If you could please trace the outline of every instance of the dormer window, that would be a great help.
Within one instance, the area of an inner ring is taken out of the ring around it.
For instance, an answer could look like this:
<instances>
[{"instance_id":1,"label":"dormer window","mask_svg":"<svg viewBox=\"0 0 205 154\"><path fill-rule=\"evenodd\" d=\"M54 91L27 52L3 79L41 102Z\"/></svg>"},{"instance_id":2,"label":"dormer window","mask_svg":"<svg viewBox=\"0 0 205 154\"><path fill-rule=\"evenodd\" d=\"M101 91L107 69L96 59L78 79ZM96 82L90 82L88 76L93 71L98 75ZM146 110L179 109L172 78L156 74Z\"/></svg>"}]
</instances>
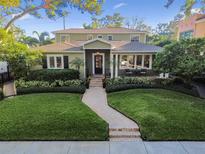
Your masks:
<instances>
[{"instance_id":1,"label":"dormer window","mask_svg":"<svg viewBox=\"0 0 205 154\"><path fill-rule=\"evenodd\" d=\"M102 35L98 35L97 37L98 39L102 39L104 37Z\"/></svg>"},{"instance_id":2,"label":"dormer window","mask_svg":"<svg viewBox=\"0 0 205 154\"><path fill-rule=\"evenodd\" d=\"M70 39L69 35L60 35L60 41L61 43L65 42L69 42L70 40Z\"/></svg>"},{"instance_id":3,"label":"dormer window","mask_svg":"<svg viewBox=\"0 0 205 154\"><path fill-rule=\"evenodd\" d=\"M140 38L138 35L131 35L131 42L139 42Z\"/></svg>"},{"instance_id":4,"label":"dormer window","mask_svg":"<svg viewBox=\"0 0 205 154\"><path fill-rule=\"evenodd\" d=\"M88 35L87 38L87 40L92 40L93 39L93 35Z\"/></svg>"},{"instance_id":5,"label":"dormer window","mask_svg":"<svg viewBox=\"0 0 205 154\"><path fill-rule=\"evenodd\" d=\"M108 40L111 41L113 40L113 36L112 35L108 35Z\"/></svg>"}]
</instances>

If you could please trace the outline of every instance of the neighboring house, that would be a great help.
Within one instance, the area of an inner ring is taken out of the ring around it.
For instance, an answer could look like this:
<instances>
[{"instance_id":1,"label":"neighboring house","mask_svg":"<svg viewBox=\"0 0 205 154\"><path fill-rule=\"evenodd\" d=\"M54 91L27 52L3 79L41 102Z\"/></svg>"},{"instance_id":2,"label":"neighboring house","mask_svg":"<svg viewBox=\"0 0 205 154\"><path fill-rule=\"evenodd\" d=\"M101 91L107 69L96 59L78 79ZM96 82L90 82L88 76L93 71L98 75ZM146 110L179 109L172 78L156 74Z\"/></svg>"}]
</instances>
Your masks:
<instances>
[{"instance_id":1,"label":"neighboring house","mask_svg":"<svg viewBox=\"0 0 205 154\"><path fill-rule=\"evenodd\" d=\"M200 38L205 37L205 14L196 14L192 15L192 16L185 19L179 22L178 27L177 40L187 38Z\"/></svg>"},{"instance_id":2,"label":"neighboring house","mask_svg":"<svg viewBox=\"0 0 205 154\"><path fill-rule=\"evenodd\" d=\"M139 31L134 30L125 28L111 28L89 29L84 29L76 28L74 29L70 29L55 31L54 32L56 40L56 43L48 45L37 47L44 51L45 57L43 61L43 68L52 69L57 69L72 68L71 63L73 59L78 58L82 59L84 62L84 66L82 66L80 70L81 74L81 77L85 77L89 75L95 75L100 74L112 77L117 77L122 74L128 69L146 69L151 70L154 56L152 56L161 50L161 48L156 46L146 44L146 40L147 32Z\"/></svg>"}]
</instances>

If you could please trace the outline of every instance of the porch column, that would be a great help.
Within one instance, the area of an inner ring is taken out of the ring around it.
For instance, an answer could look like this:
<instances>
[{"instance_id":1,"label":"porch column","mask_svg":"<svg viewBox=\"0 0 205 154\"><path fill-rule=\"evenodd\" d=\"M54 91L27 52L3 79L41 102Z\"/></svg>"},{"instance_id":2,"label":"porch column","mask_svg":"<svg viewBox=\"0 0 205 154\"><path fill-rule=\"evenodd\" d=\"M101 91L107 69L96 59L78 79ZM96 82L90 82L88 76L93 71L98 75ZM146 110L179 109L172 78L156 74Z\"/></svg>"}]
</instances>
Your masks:
<instances>
[{"instance_id":1,"label":"porch column","mask_svg":"<svg viewBox=\"0 0 205 154\"><path fill-rule=\"evenodd\" d=\"M152 69L152 55L150 55L149 62L149 69Z\"/></svg>"},{"instance_id":2,"label":"porch column","mask_svg":"<svg viewBox=\"0 0 205 154\"><path fill-rule=\"evenodd\" d=\"M86 78L86 54L84 49L84 78Z\"/></svg>"},{"instance_id":3,"label":"porch column","mask_svg":"<svg viewBox=\"0 0 205 154\"><path fill-rule=\"evenodd\" d=\"M118 54L116 54L115 57L115 78L119 77L118 76Z\"/></svg>"},{"instance_id":4,"label":"porch column","mask_svg":"<svg viewBox=\"0 0 205 154\"><path fill-rule=\"evenodd\" d=\"M110 53L110 68L111 78L113 78L113 61L114 63L113 59L114 61L113 55L114 54Z\"/></svg>"},{"instance_id":5,"label":"porch column","mask_svg":"<svg viewBox=\"0 0 205 154\"><path fill-rule=\"evenodd\" d=\"M142 55L142 68L144 68L144 55Z\"/></svg>"}]
</instances>

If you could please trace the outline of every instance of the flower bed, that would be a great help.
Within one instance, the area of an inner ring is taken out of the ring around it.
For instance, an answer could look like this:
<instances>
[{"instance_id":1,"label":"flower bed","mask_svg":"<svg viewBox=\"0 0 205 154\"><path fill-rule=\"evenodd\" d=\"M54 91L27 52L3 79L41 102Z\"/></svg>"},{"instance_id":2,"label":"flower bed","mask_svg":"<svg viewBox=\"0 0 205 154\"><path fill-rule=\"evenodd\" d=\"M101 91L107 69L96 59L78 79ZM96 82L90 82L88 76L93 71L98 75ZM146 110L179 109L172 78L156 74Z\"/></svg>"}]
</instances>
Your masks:
<instances>
[{"instance_id":1,"label":"flower bed","mask_svg":"<svg viewBox=\"0 0 205 154\"><path fill-rule=\"evenodd\" d=\"M16 81L15 80L15 84L17 89L17 94L37 93L55 92L67 92L80 93L84 93L86 89L86 82L82 80L66 80L68 81L57 80L53 82L43 81L26 81L21 79Z\"/></svg>"},{"instance_id":2,"label":"flower bed","mask_svg":"<svg viewBox=\"0 0 205 154\"><path fill-rule=\"evenodd\" d=\"M123 78L107 79L104 80L103 85L105 89L106 87L106 92L110 93L111 92L121 91L124 90L140 88L158 88L171 90L180 92L194 96L199 97L199 94L197 90L194 86L183 83L183 81L179 81L182 83L179 83L178 78L168 79L161 79L157 78L153 79L147 78L127 77Z\"/></svg>"}]
</instances>

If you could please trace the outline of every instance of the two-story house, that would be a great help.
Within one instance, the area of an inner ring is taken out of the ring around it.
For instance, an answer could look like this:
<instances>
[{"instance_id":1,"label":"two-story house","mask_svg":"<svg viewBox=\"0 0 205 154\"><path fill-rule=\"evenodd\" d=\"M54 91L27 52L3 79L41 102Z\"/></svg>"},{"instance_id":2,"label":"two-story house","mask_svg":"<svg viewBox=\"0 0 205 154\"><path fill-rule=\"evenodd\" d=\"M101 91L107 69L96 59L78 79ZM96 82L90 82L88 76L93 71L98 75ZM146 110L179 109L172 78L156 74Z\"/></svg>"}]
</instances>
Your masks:
<instances>
[{"instance_id":1,"label":"two-story house","mask_svg":"<svg viewBox=\"0 0 205 154\"><path fill-rule=\"evenodd\" d=\"M205 37L205 14L195 14L191 16L182 20L178 23L177 30L177 40L181 39L192 38L201 38Z\"/></svg>"},{"instance_id":2,"label":"two-story house","mask_svg":"<svg viewBox=\"0 0 205 154\"><path fill-rule=\"evenodd\" d=\"M71 64L74 59L78 58L82 60L84 64L80 69L81 77L85 77L89 75L104 75L112 77L110 78L117 77L123 74L125 70L144 69L152 69L153 55L160 51L162 48L155 46L146 44L146 40L147 32L134 30L125 28L110 28L90 29L86 29L77 28L73 29L69 29L56 31L52 32L55 34L56 43L48 45L37 47L44 51L45 57L43 61L43 68L52 69L59 69L70 68L74 67Z\"/></svg>"}]
</instances>

